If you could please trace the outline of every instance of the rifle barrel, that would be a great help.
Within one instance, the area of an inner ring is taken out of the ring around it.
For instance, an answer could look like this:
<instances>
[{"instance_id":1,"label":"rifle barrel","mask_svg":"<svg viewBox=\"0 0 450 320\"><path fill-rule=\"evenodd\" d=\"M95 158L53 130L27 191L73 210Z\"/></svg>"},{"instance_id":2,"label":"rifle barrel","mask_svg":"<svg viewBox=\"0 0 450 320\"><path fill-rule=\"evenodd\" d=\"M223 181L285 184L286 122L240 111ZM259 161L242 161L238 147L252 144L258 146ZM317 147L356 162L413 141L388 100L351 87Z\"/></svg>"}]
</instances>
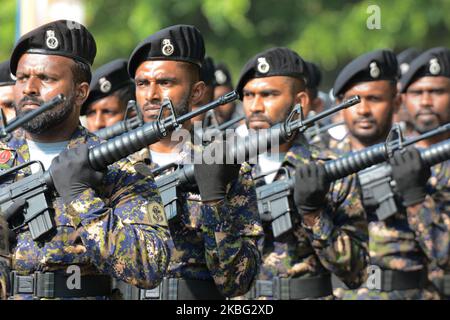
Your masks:
<instances>
[{"instance_id":1,"label":"rifle barrel","mask_svg":"<svg viewBox=\"0 0 450 320\"><path fill-rule=\"evenodd\" d=\"M19 127L28 122L40 114L50 109L51 109L65 100L64 94L60 94L53 98L49 101L43 104L36 109L22 116L17 117L10 122L6 127L4 131L7 133L10 133Z\"/></svg>"},{"instance_id":2,"label":"rifle barrel","mask_svg":"<svg viewBox=\"0 0 450 320\"><path fill-rule=\"evenodd\" d=\"M178 117L178 122L182 123L195 117L209 110L216 108L217 106L226 104L231 102L235 100L239 97L238 93L235 91L231 91L233 92L228 93L209 103L201 107L200 108L189 113Z\"/></svg>"}]
</instances>

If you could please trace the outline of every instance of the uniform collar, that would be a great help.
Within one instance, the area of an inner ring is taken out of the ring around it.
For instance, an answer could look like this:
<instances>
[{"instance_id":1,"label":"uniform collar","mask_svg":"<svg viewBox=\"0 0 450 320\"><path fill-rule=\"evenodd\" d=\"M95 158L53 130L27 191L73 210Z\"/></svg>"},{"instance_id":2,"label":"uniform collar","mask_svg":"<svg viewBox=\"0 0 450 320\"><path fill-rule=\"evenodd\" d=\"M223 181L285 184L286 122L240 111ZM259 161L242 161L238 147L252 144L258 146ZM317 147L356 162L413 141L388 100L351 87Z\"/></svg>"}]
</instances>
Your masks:
<instances>
[{"instance_id":1,"label":"uniform collar","mask_svg":"<svg viewBox=\"0 0 450 320\"><path fill-rule=\"evenodd\" d=\"M22 164L30 160L29 148L25 138L25 133L23 129L18 129L13 133L11 138L7 142L3 141L0 141L0 150L8 150L11 154L12 162L8 164L11 166L14 164L17 165ZM86 128L85 128L80 125L74 132L71 137L68 144L68 148L72 148L78 145L86 143L93 145L99 142L99 138L88 132Z\"/></svg>"}]
</instances>

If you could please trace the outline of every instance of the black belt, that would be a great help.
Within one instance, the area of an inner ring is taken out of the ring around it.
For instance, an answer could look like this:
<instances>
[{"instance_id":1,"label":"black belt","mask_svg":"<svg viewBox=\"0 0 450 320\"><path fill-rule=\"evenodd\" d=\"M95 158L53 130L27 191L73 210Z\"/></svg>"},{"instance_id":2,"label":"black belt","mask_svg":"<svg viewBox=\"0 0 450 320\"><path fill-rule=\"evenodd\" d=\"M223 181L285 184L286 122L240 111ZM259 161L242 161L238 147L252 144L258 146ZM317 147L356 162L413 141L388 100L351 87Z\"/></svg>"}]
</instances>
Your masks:
<instances>
[{"instance_id":1,"label":"black belt","mask_svg":"<svg viewBox=\"0 0 450 320\"><path fill-rule=\"evenodd\" d=\"M161 281L160 285L152 289L142 289L128 284L121 281L117 282L116 287L121 291L122 295L125 300L224 300L225 298L219 291L213 280L192 280L172 278L165 278Z\"/></svg>"},{"instance_id":2,"label":"black belt","mask_svg":"<svg viewBox=\"0 0 450 320\"><path fill-rule=\"evenodd\" d=\"M440 293L446 296L450 296L450 274L446 274L441 278L433 279L433 283L437 288Z\"/></svg>"},{"instance_id":3,"label":"black belt","mask_svg":"<svg viewBox=\"0 0 450 320\"><path fill-rule=\"evenodd\" d=\"M371 290L376 290L388 292L398 290L422 289L426 286L427 280L427 270L410 271L406 272L406 271L391 270L385 269L380 269L380 284L379 288L368 288ZM336 288L342 288L348 290L349 289L341 280L337 278L333 278L333 283ZM361 287L367 287L365 284Z\"/></svg>"},{"instance_id":4,"label":"black belt","mask_svg":"<svg viewBox=\"0 0 450 320\"><path fill-rule=\"evenodd\" d=\"M15 271L11 271L11 297L14 298L14 295L23 294L28 294L33 295L33 298L78 298L89 297L110 296L112 291L111 277L107 275L88 275L80 276L80 283L79 288L69 288L68 284L68 280L71 275L49 272L44 273L40 272L35 272L34 274L24 276L20 275Z\"/></svg>"},{"instance_id":5,"label":"black belt","mask_svg":"<svg viewBox=\"0 0 450 320\"><path fill-rule=\"evenodd\" d=\"M314 277L302 278L283 278L275 277L271 280L256 280L254 285L246 295L247 299L255 299L261 297L267 297L276 300L294 300L310 298L317 298L332 295L331 276L328 274Z\"/></svg>"}]
</instances>

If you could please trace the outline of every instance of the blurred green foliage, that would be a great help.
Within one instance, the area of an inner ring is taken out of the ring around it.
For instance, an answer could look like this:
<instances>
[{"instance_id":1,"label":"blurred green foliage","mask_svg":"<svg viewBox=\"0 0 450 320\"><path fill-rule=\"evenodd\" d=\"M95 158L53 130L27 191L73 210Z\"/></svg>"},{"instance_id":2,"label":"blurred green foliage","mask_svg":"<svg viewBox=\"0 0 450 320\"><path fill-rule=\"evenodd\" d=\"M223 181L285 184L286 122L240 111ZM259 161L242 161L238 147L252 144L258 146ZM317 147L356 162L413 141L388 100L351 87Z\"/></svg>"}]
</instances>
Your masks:
<instances>
[{"instance_id":1,"label":"blurred green foliage","mask_svg":"<svg viewBox=\"0 0 450 320\"><path fill-rule=\"evenodd\" d=\"M342 66L358 55L379 48L390 48L398 52L412 46L422 50L435 46L449 46L450 10L450 1L446 0L419 1L415 0L344 1L322 0L307 1L293 0L96 0L86 1L87 17L86 24L97 40L98 50L95 67L117 57L128 57L137 43L155 31L172 24L192 24L198 27L204 35L208 54L218 61L224 61L230 66L236 79L243 64L253 55L272 46L286 46L295 50L304 58L318 63L324 70L323 88L331 85L336 74ZM7 59L14 42L15 14L16 0L2 0L2 9L0 13L0 59ZM367 20L372 13L367 11L370 5L380 6L381 18L381 29L368 30Z\"/></svg>"}]
</instances>

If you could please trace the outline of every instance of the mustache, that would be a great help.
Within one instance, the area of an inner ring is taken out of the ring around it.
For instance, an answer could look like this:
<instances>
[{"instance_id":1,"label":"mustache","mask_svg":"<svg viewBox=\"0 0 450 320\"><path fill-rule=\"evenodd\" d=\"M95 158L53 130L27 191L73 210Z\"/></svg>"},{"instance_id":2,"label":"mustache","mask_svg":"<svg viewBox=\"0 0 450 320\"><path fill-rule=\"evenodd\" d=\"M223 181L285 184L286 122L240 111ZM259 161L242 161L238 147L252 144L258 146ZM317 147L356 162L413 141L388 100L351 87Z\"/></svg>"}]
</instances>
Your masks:
<instances>
[{"instance_id":1,"label":"mustache","mask_svg":"<svg viewBox=\"0 0 450 320\"><path fill-rule=\"evenodd\" d=\"M259 121L266 122L270 124L272 124L272 121L266 116L262 114L251 114L249 118L248 119L249 122L254 121Z\"/></svg>"},{"instance_id":2,"label":"mustache","mask_svg":"<svg viewBox=\"0 0 450 320\"><path fill-rule=\"evenodd\" d=\"M360 122L365 122L376 123L376 121L374 117L359 117L353 120L353 124L356 124Z\"/></svg>"},{"instance_id":3,"label":"mustache","mask_svg":"<svg viewBox=\"0 0 450 320\"><path fill-rule=\"evenodd\" d=\"M26 104L31 102L32 103L39 105L39 106L43 104L45 102L41 99L39 99L35 97L26 96L22 98L17 105L20 109L21 108Z\"/></svg>"},{"instance_id":4,"label":"mustache","mask_svg":"<svg viewBox=\"0 0 450 320\"><path fill-rule=\"evenodd\" d=\"M142 106L142 108L145 112L145 110L157 107L160 108L162 106L162 102L156 102L152 101L154 102L145 102Z\"/></svg>"},{"instance_id":5,"label":"mustache","mask_svg":"<svg viewBox=\"0 0 450 320\"><path fill-rule=\"evenodd\" d=\"M422 115L433 115L439 118L440 118L440 115L439 114L435 112L430 109L422 109L420 110L416 113L415 118L416 118Z\"/></svg>"}]
</instances>

